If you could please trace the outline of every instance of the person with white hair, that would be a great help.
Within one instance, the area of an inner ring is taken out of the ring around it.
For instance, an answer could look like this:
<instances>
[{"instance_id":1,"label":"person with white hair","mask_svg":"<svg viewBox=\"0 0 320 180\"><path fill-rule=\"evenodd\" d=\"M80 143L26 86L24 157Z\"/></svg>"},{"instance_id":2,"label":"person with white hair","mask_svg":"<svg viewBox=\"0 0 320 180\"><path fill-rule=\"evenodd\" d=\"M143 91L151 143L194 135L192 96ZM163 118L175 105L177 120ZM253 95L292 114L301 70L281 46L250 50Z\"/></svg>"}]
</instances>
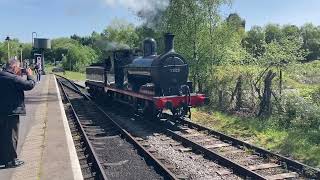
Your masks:
<instances>
[{"instance_id":1,"label":"person with white hair","mask_svg":"<svg viewBox=\"0 0 320 180\"><path fill-rule=\"evenodd\" d=\"M5 166L3 167L9 168L21 166L24 162L17 159L17 146L18 142L19 122L19 115L26 115L26 112L24 100L24 91L32 90L35 85L35 80L33 79L32 72L30 68L26 69L27 79L21 78L22 70L20 67L20 63L17 59L12 59L7 62L5 69L0 72L0 136L0 166Z\"/></svg>"}]
</instances>

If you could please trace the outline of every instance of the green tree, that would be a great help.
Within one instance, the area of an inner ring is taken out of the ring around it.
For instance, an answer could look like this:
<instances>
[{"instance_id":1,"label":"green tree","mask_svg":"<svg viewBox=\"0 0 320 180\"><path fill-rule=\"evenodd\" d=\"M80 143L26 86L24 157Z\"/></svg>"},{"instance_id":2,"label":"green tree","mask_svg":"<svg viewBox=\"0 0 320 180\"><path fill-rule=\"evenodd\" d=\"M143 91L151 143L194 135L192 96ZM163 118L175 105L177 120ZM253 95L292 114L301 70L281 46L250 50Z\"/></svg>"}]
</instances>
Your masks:
<instances>
[{"instance_id":1,"label":"green tree","mask_svg":"<svg viewBox=\"0 0 320 180\"><path fill-rule=\"evenodd\" d=\"M137 46L138 44L138 35L136 34L135 27L133 24L126 22L128 21L118 19L114 19L107 27L102 33L105 38L109 41L109 46L112 48L123 48L128 47L133 48Z\"/></svg>"},{"instance_id":2,"label":"green tree","mask_svg":"<svg viewBox=\"0 0 320 180\"><path fill-rule=\"evenodd\" d=\"M236 29L237 30L241 29L245 29L245 22L246 24L245 20L244 20L236 13L231 13L226 20L230 26L231 27Z\"/></svg>"},{"instance_id":3,"label":"green tree","mask_svg":"<svg viewBox=\"0 0 320 180\"><path fill-rule=\"evenodd\" d=\"M76 71L84 71L84 68L90 64L98 60L98 57L95 51L95 50L88 46L85 46L81 44L76 40L69 38L61 38L53 40L52 45L52 53L54 54L54 58L57 60L62 60L62 64L64 68L69 70Z\"/></svg>"},{"instance_id":4,"label":"green tree","mask_svg":"<svg viewBox=\"0 0 320 180\"><path fill-rule=\"evenodd\" d=\"M176 36L176 51L184 55L189 62L190 66L190 73L194 83L198 85L200 92L209 72L210 66L215 63L216 59L213 50L217 48L216 44L214 31L220 20L221 19L218 10L220 6L229 2L226 0L220 0L216 1L212 0L200 0L196 1L190 0L174 0L176 1L171 1L167 9L164 13L163 20L161 24L162 32L173 32Z\"/></svg>"},{"instance_id":5,"label":"green tree","mask_svg":"<svg viewBox=\"0 0 320 180\"><path fill-rule=\"evenodd\" d=\"M253 26L246 34L246 37L245 37L243 42L244 46L249 53L255 58L259 58L260 57L264 54L265 50L265 44L266 46L265 37L265 33L263 29L261 27L257 26Z\"/></svg>"},{"instance_id":6,"label":"green tree","mask_svg":"<svg viewBox=\"0 0 320 180\"><path fill-rule=\"evenodd\" d=\"M23 59L32 59L33 58L31 53L32 51L32 44L30 43L25 43L27 44L22 44L23 52L22 50L23 55Z\"/></svg>"},{"instance_id":7,"label":"green tree","mask_svg":"<svg viewBox=\"0 0 320 180\"><path fill-rule=\"evenodd\" d=\"M308 23L301 27L301 32L303 39L303 47L306 51L310 52L309 53L306 58L308 60L312 60L319 59L320 57L320 27L317 27L310 23Z\"/></svg>"},{"instance_id":8,"label":"green tree","mask_svg":"<svg viewBox=\"0 0 320 180\"><path fill-rule=\"evenodd\" d=\"M298 27L294 25L284 25L282 28L282 33L284 37L290 39L294 39L299 38L297 39L302 39L302 38L299 27Z\"/></svg>"},{"instance_id":9,"label":"green tree","mask_svg":"<svg viewBox=\"0 0 320 180\"><path fill-rule=\"evenodd\" d=\"M271 43L273 41L279 41L281 40L283 36L281 28L278 24L268 24L265 28L265 39L266 43Z\"/></svg>"}]
</instances>

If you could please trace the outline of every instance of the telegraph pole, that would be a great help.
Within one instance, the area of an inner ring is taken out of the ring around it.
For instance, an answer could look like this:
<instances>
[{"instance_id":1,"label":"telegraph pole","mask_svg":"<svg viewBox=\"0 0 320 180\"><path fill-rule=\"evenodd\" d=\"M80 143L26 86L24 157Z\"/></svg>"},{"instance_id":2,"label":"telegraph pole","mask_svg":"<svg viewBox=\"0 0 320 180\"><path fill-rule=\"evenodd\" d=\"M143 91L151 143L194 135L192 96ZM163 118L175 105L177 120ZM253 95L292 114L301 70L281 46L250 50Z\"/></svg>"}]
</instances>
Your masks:
<instances>
[{"instance_id":1,"label":"telegraph pole","mask_svg":"<svg viewBox=\"0 0 320 180\"><path fill-rule=\"evenodd\" d=\"M21 43L20 48L20 61L22 67L23 65L23 60L22 51L23 47Z\"/></svg>"}]
</instances>

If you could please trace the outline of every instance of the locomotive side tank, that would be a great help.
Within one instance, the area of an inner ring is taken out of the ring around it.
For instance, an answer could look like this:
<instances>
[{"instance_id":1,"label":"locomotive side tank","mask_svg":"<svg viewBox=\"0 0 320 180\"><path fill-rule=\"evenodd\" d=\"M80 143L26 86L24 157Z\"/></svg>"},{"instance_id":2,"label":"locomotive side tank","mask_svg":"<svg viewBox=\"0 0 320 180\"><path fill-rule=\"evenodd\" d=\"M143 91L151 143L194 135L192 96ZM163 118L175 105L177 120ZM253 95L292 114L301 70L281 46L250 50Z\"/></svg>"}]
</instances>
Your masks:
<instances>
[{"instance_id":1,"label":"locomotive side tank","mask_svg":"<svg viewBox=\"0 0 320 180\"><path fill-rule=\"evenodd\" d=\"M150 38L145 40L143 46L144 53L143 57L140 57L133 60L133 62L125 67L125 70L127 74L128 81L134 91L139 91L140 87L145 84L149 83L153 83L155 87L155 94L159 96L164 95L178 95L181 89L181 86L187 84L188 74L188 65L183 57L174 51L174 35L170 33L166 33L164 37L165 43L165 51L162 55L157 55L156 50L156 44L155 40Z\"/></svg>"}]
</instances>

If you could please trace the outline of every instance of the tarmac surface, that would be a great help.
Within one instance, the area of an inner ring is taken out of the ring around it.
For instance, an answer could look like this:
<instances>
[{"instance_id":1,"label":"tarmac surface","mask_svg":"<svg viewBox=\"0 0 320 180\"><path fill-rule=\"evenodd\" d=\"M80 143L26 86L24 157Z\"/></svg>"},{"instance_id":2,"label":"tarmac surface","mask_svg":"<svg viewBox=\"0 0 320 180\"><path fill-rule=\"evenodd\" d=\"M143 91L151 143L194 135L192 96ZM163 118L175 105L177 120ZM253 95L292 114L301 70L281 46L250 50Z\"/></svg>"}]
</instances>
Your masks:
<instances>
[{"instance_id":1,"label":"tarmac surface","mask_svg":"<svg viewBox=\"0 0 320 180\"><path fill-rule=\"evenodd\" d=\"M0 169L0 180L15 179L19 180L52 179L83 179L79 163L73 143L72 137L70 131L62 104L60 94L57 87L57 84L53 75L45 75L32 91L25 92L26 97L25 99L27 114L27 116L20 116L20 127L18 147L18 158L25 162L24 166L8 169Z\"/></svg>"}]
</instances>

